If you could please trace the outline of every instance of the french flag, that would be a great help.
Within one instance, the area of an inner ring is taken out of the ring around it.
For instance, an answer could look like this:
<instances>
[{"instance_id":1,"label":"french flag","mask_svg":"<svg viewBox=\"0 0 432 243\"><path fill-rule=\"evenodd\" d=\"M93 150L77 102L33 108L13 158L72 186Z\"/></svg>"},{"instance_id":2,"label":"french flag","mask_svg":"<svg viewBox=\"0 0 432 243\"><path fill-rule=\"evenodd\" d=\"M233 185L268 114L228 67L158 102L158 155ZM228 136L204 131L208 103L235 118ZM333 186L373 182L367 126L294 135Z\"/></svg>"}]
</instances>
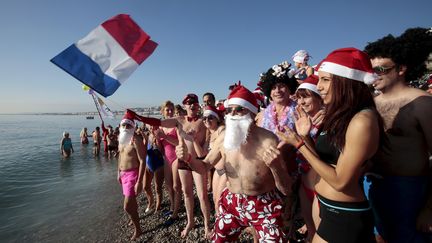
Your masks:
<instances>
[{"instance_id":1,"label":"french flag","mask_svg":"<svg viewBox=\"0 0 432 243\"><path fill-rule=\"evenodd\" d=\"M150 39L150 36L146 33L126 14L120 14L104 22L82 39L70 46L52 59L50 61L98 93L105 97L112 95L129 77L138 67L141 63L153 53L158 44Z\"/></svg>"}]
</instances>

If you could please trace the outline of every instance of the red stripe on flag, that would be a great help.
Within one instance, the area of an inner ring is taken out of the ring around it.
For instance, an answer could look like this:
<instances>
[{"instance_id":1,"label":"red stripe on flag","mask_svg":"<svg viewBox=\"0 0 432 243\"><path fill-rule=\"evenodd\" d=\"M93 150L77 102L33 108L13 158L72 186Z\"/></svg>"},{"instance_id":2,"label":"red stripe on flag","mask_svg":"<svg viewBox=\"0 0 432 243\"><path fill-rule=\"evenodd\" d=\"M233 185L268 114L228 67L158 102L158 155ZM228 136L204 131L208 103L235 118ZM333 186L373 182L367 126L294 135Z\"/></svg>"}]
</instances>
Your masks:
<instances>
[{"instance_id":1,"label":"red stripe on flag","mask_svg":"<svg viewBox=\"0 0 432 243\"><path fill-rule=\"evenodd\" d=\"M150 56L158 44L150 40L150 36L141 29L132 19L129 15L124 14L120 14L102 23L103 28L117 41L128 54L132 58L140 65L148 56Z\"/></svg>"}]
</instances>

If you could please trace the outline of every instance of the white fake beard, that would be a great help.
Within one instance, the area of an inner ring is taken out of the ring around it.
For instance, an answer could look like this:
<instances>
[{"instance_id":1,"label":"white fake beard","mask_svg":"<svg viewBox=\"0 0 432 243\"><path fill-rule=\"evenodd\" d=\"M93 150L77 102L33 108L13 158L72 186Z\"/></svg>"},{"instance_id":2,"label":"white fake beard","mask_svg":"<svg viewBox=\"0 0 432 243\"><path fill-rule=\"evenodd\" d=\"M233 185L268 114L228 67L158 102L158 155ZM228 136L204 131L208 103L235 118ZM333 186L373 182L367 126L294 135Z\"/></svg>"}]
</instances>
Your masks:
<instances>
[{"instance_id":1,"label":"white fake beard","mask_svg":"<svg viewBox=\"0 0 432 243\"><path fill-rule=\"evenodd\" d=\"M249 132L250 125L252 124L253 120L249 114L243 116L239 116L225 115L225 127L224 148L227 150L234 150L239 149L241 145L246 143Z\"/></svg>"},{"instance_id":2,"label":"white fake beard","mask_svg":"<svg viewBox=\"0 0 432 243\"><path fill-rule=\"evenodd\" d=\"M123 145L127 145L130 144L132 138L134 134L134 128L128 129L121 127L120 127L119 131L120 131L118 139L119 144Z\"/></svg>"}]
</instances>

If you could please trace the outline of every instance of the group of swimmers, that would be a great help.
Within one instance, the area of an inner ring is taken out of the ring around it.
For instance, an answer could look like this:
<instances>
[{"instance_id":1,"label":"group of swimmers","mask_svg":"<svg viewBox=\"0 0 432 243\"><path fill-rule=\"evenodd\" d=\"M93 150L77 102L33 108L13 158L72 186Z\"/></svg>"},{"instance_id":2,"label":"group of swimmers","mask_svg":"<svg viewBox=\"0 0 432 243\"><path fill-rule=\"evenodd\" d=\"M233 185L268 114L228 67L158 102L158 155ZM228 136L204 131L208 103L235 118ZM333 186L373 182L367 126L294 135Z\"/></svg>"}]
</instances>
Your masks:
<instances>
[{"instance_id":1,"label":"group of swimmers","mask_svg":"<svg viewBox=\"0 0 432 243\"><path fill-rule=\"evenodd\" d=\"M136 197L145 187L149 210L160 210L160 196L153 204L151 190L147 190L154 176L160 189L162 181L156 171L163 172L170 205L166 227L177 221L182 193L187 219L186 225L179 235L185 238L194 226L194 203L193 185L195 185L204 223L204 237L215 242L237 241L240 233L248 227L257 242L288 242L297 229L306 234L306 242L430 242L432 232L432 166L430 160L432 149L432 96L423 90L408 86L410 81L418 79L431 72L430 60L432 56L432 31L424 28L411 28L398 37L390 35L368 44L363 51L355 48L342 48L333 51L314 68L309 65L310 54L302 49L292 56L293 66L286 61L271 67L260 76L257 89L251 91L239 83L230 87L230 92L223 104L215 104L215 96L209 92L203 95L203 106L199 106L199 97L194 94L187 94L182 101L186 113L174 113L175 105L169 101L164 102L161 108L163 119L144 117L128 109L120 124L118 139L119 144L118 177L124 196L124 209L130 217L134 232L131 239L135 240L142 234L138 214ZM164 164L155 169L149 161L150 149L159 150ZM296 213L296 200L300 205L301 216L306 225L298 229L291 226ZM136 120L147 125L148 133L136 129ZM208 191L213 191L214 211L209 202ZM215 214L216 222L211 227L210 213Z\"/></svg>"}]
</instances>

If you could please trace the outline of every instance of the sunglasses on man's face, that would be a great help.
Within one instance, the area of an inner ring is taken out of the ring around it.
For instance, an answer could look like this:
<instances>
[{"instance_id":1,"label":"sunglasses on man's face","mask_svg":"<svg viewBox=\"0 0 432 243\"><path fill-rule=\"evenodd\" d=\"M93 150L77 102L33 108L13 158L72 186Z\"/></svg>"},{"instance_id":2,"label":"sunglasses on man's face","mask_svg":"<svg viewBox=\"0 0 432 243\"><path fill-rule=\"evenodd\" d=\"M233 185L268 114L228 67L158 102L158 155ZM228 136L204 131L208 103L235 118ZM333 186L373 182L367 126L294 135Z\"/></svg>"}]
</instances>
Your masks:
<instances>
[{"instance_id":1,"label":"sunglasses on man's face","mask_svg":"<svg viewBox=\"0 0 432 243\"><path fill-rule=\"evenodd\" d=\"M389 73L392 69L396 67L396 65L394 65L390 67L379 66L373 67L374 72L378 75L383 75Z\"/></svg>"},{"instance_id":2,"label":"sunglasses on man's face","mask_svg":"<svg viewBox=\"0 0 432 243\"><path fill-rule=\"evenodd\" d=\"M226 112L229 114L233 112L233 111L238 112L242 112L246 109L244 107L238 106L236 107L230 107L226 108Z\"/></svg>"}]
</instances>

